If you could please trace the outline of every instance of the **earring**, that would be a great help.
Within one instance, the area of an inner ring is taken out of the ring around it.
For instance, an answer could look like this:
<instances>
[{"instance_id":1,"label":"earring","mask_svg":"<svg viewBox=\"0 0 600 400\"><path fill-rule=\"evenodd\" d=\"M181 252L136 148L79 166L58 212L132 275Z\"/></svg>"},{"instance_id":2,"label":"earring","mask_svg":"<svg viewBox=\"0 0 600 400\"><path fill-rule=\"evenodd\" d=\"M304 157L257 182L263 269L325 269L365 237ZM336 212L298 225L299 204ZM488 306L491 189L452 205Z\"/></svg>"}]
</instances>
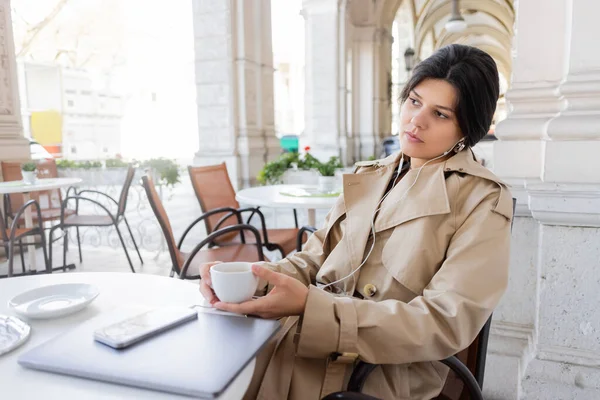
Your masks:
<instances>
[{"instance_id":1,"label":"earring","mask_svg":"<svg viewBox=\"0 0 600 400\"><path fill-rule=\"evenodd\" d=\"M455 150L454 148L455 153L458 153L463 150L466 146L464 141L465 140L461 141L456 145Z\"/></svg>"}]
</instances>

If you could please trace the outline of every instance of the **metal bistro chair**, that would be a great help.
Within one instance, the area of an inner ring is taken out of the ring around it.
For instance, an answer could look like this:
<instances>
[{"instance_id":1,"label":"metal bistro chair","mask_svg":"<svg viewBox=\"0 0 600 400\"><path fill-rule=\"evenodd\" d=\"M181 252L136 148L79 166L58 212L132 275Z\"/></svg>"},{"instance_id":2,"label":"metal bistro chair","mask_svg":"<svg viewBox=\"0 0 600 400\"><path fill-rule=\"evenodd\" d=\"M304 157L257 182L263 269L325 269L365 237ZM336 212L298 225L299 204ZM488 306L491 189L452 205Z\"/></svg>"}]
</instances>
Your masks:
<instances>
[{"instance_id":1,"label":"metal bistro chair","mask_svg":"<svg viewBox=\"0 0 600 400\"><path fill-rule=\"evenodd\" d=\"M4 216L0 215L0 245L2 245L8 258L8 273L4 276L0 276L0 278L16 276L13 271L14 250L14 246L19 247L21 259L24 259L23 247L37 244L41 245L44 257L45 266L47 273L50 269L46 246L46 242L42 222L40 207L36 200L30 200L19 208L16 213L10 229L7 228L4 220ZM27 228L19 228L17 223L28 207L35 207L35 211L37 227ZM39 236L40 241L31 243L22 243L21 239L29 236ZM25 270L24 262L22 262L22 274L17 275L23 275L27 274Z\"/></svg>"},{"instance_id":2,"label":"metal bistro chair","mask_svg":"<svg viewBox=\"0 0 600 400\"><path fill-rule=\"evenodd\" d=\"M241 215L237 213L239 224L231 225L211 233L188 253L181 252L181 247L185 238L186 234L183 235L178 244L176 244L170 222L151 177L145 176L141 178L150 205L158 221L167 244L172 263L171 276L176 273L180 279L199 279L200 275L187 275L190 267L197 271L200 264L215 261L239 261L256 262L265 260L262 249L262 245L259 232L255 227L241 223ZM240 233L241 243L222 247L205 248L217 238L232 233ZM254 241L251 245L246 243L243 231L249 231L254 237ZM209 211L201 216L199 220L209 217L220 211Z\"/></svg>"},{"instance_id":3,"label":"metal bistro chair","mask_svg":"<svg viewBox=\"0 0 600 400\"><path fill-rule=\"evenodd\" d=\"M441 400L461 400L465 399L478 400L483 400L482 392L488 343L492 319L491 315L476 338L470 346L457 354L439 362L449 367L453 374L449 374L443 389L436 399ZM347 391L331 393L321 400L380 400L374 397L361 392L368 376L378 365L359 361L354 368L347 387ZM302 236L307 232L316 232L316 227L305 226L300 229L297 241L297 252L302 250ZM514 220L514 214L516 207L516 199L513 198L513 219L511 223L511 231Z\"/></svg>"},{"instance_id":4,"label":"metal bistro chair","mask_svg":"<svg viewBox=\"0 0 600 400\"><path fill-rule=\"evenodd\" d=\"M128 194L135 174L136 169L130 166L127 171L126 178L118 201L105 193L94 190L83 190L78 192L73 196L67 196L62 203L60 219L60 223L51 229L49 242L52 243L54 231L59 228L64 229L72 227L105 227L114 226L119 238L130 266L131 271L135 273L135 269L131 260L123 237L119 228L119 225L123 220L128 230L141 263L143 265L143 260L127 219L125 215ZM106 215L79 215L79 201L84 201L92 203L99 207L106 212ZM117 206L117 213L114 214L106 207L97 200L82 196L85 192L100 195L107 199L112 203ZM67 216L66 212L68 204L70 200L76 200L75 214ZM63 268L66 268L66 254L68 238L68 234L64 233L63 258ZM49 262L52 263L52 246L50 246L50 251ZM81 262L82 260L81 247L79 255Z\"/></svg>"},{"instance_id":5,"label":"metal bistro chair","mask_svg":"<svg viewBox=\"0 0 600 400\"><path fill-rule=\"evenodd\" d=\"M61 207L62 201L62 191L58 189L55 190L30 192L30 197L38 202L40 208L41 214L33 213L32 218L35 223L39 217L41 218L42 225L60 220ZM17 211L24 205L23 195L19 192L14 194L5 194L3 199L5 212L4 221L6 227L10 226L11 222L15 220ZM1 166L4 181L22 181L21 162L16 162L2 161ZM43 160L38 162L38 178L58 178L58 171L54 160ZM17 220L17 226L23 227L25 223L24 217L22 214ZM66 208L65 213L67 216L75 214L75 210ZM71 190L76 189L73 187L69 187L66 192L68 197ZM46 206L41 200L44 196L48 199ZM24 258L20 257L23 270L25 269ZM81 255L79 236L79 232L77 232L79 251ZM19 247L21 251L23 247L21 242L19 242Z\"/></svg>"},{"instance_id":6,"label":"metal bistro chair","mask_svg":"<svg viewBox=\"0 0 600 400\"><path fill-rule=\"evenodd\" d=\"M199 217L205 222L207 234L224 227L238 223L235 213L251 213L245 223L249 224L254 215L258 215L261 222L261 241L269 251L278 250L283 258L295 249L298 226L296 210L294 210L295 228L283 229L267 229L264 216L258 207L241 208L235 197L235 191L228 174L226 164L222 163L218 165L198 167L188 167L190 178L200 205L203 212L214 211L208 218ZM214 244L225 245L239 243L239 233L232 232L228 235L224 235ZM186 233L200 221L199 218L187 228Z\"/></svg>"}]
</instances>

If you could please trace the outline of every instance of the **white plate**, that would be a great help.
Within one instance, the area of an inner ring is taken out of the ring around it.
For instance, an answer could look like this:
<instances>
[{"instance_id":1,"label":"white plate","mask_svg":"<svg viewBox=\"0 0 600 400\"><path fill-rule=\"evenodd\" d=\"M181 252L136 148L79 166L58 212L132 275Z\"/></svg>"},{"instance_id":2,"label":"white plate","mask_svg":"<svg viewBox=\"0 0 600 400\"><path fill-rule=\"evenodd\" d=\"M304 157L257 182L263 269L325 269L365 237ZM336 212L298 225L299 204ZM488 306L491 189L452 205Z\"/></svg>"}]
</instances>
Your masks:
<instances>
[{"instance_id":1,"label":"white plate","mask_svg":"<svg viewBox=\"0 0 600 400\"><path fill-rule=\"evenodd\" d=\"M4 354L18 347L28 339L31 329L29 325L17 318L12 316L0 315L0 355Z\"/></svg>"},{"instance_id":2,"label":"white plate","mask_svg":"<svg viewBox=\"0 0 600 400\"><path fill-rule=\"evenodd\" d=\"M80 310L84 308L98 296L99 292L97 286L81 283L72 283L68 284L59 284L41 287L19 294L9 301L9 306L13 308L17 314L25 317L41 319L54 318L70 314Z\"/></svg>"}]
</instances>

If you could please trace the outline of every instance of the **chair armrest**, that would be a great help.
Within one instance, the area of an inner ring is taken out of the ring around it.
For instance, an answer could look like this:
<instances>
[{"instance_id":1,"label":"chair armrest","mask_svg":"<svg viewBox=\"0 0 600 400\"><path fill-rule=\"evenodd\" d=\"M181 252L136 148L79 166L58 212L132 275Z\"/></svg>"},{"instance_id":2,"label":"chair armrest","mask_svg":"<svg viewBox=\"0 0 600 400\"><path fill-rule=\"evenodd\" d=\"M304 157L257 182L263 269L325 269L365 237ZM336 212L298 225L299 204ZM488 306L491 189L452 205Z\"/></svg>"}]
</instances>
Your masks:
<instances>
[{"instance_id":1,"label":"chair armrest","mask_svg":"<svg viewBox=\"0 0 600 400\"><path fill-rule=\"evenodd\" d=\"M108 199L113 203L118 206L118 202L113 198L107 194L99 191L88 189L77 192L75 192L76 194L76 196L80 196L84 193L93 193L98 194L104 196ZM69 189L73 188L75 187L71 187Z\"/></svg>"},{"instance_id":2,"label":"chair armrest","mask_svg":"<svg viewBox=\"0 0 600 400\"><path fill-rule=\"evenodd\" d=\"M179 279L185 279L187 271L194 257L203 247L212 242L219 236L235 231L249 230L254 234L256 241L254 245L256 245L260 261L264 261L264 255L262 249L262 245L259 232L255 227L247 224L243 224L239 225L235 225L224 228L214 232L209 235L196 246L189 255L182 268L179 274ZM189 279L199 278L199 276L191 276Z\"/></svg>"},{"instance_id":3,"label":"chair armrest","mask_svg":"<svg viewBox=\"0 0 600 400\"><path fill-rule=\"evenodd\" d=\"M269 244L268 236L267 232L266 223L264 215L259 209L259 207L250 207L246 208L242 208L238 209L238 212L242 213L247 212L251 212L251 214L248 218L246 222L246 224L250 224L250 221L256 213L259 217L261 221L261 229L263 233L263 237L265 244Z\"/></svg>"},{"instance_id":4,"label":"chair armrest","mask_svg":"<svg viewBox=\"0 0 600 400\"><path fill-rule=\"evenodd\" d=\"M467 367L456 357L453 356L439 362L441 362L447 366L462 380L470 394L470 399L475 400L483 400L481 389L475 378ZM375 364L370 364L360 361L354 369L348 384L348 390L352 392L361 392L368 375L378 366ZM343 396L341 399L345 399Z\"/></svg>"},{"instance_id":5,"label":"chair armrest","mask_svg":"<svg viewBox=\"0 0 600 400\"><path fill-rule=\"evenodd\" d=\"M298 252L302 251L302 240L304 233L309 232L313 233L317 231L317 228L310 226L304 226L299 229L297 236L296 245L296 249Z\"/></svg>"},{"instance_id":6,"label":"chair armrest","mask_svg":"<svg viewBox=\"0 0 600 400\"><path fill-rule=\"evenodd\" d=\"M28 201L22 206L19 209L15 215L11 224L9 240L14 242L15 237L15 233L17 229L18 223L22 215L28 207L35 206L38 218L38 222L40 231L42 231L41 226L42 223L41 210L39 203L34 199Z\"/></svg>"},{"instance_id":7,"label":"chair armrest","mask_svg":"<svg viewBox=\"0 0 600 400\"><path fill-rule=\"evenodd\" d=\"M180 239L176 247L180 250L182 245L185 238L190 231L197 223L202 221L208 217L217 214L225 212L229 212L226 217L228 217L236 213L238 217L238 223L242 224L241 217L238 212L235 208L227 207L223 207L221 208L215 209L208 211L204 213L190 224L185 230ZM219 222L224 219L222 217ZM217 222L217 227L219 224Z\"/></svg>"},{"instance_id":8,"label":"chair armrest","mask_svg":"<svg viewBox=\"0 0 600 400\"><path fill-rule=\"evenodd\" d=\"M471 400L483 400L481 389L477 381L473 375L470 371L455 355L444 360L440 361L451 369L463 382L468 389Z\"/></svg>"},{"instance_id":9,"label":"chair armrest","mask_svg":"<svg viewBox=\"0 0 600 400\"><path fill-rule=\"evenodd\" d=\"M106 212L108 216L110 216L114 223L116 224L116 220L112 213L105 206L99 202L95 200L86 197L80 196L69 196L71 197L66 197L63 201L61 207L61 213L60 224L64 226L64 211L66 208L69 200L83 201L87 201L96 204Z\"/></svg>"},{"instance_id":10,"label":"chair armrest","mask_svg":"<svg viewBox=\"0 0 600 400\"><path fill-rule=\"evenodd\" d=\"M77 187L73 186L71 186L67 188L65 195L65 197L69 197L70 195L71 190L73 190L75 196L79 195L78 194L77 189Z\"/></svg>"},{"instance_id":11,"label":"chair armrest","mask_svg":"<svg viewBox=\"0 0 600 400\"><path fill-rule=\"evenodd\" d=\"M381 400L381 399L368 395L362 393L345 391L347 392L338 392L332 393L323 398L322 400Z\"/></svg>"}]
</instances>

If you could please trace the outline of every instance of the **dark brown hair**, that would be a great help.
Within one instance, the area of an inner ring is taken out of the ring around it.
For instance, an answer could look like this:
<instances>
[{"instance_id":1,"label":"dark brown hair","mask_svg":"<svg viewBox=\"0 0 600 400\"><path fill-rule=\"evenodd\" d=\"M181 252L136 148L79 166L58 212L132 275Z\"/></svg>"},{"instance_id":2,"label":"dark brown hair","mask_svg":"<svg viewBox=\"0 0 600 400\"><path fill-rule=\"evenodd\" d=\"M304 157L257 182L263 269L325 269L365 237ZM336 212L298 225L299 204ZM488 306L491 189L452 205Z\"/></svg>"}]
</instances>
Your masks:
<instances>
[{"instance_id":1,"label":"dark brown hair","mask_svg":"<svg viewBox=\"0 0 600 400\"><path fill-rule=\"evenodd\" d=\"M400 97L402 104L408 98L411 91L421 82L426 79L439 79L447 81L456 89L458 99L455 111L460 129L465 137L467 146L472 146L479 142L487 133L490 127L496 107L499 94L499 78L496 63L490 55L483 51L473 47L456 44L452 44L439 49L432 55L418 64L414 69L411 77L404 87Z\"/></svg>"}]
</instances>

